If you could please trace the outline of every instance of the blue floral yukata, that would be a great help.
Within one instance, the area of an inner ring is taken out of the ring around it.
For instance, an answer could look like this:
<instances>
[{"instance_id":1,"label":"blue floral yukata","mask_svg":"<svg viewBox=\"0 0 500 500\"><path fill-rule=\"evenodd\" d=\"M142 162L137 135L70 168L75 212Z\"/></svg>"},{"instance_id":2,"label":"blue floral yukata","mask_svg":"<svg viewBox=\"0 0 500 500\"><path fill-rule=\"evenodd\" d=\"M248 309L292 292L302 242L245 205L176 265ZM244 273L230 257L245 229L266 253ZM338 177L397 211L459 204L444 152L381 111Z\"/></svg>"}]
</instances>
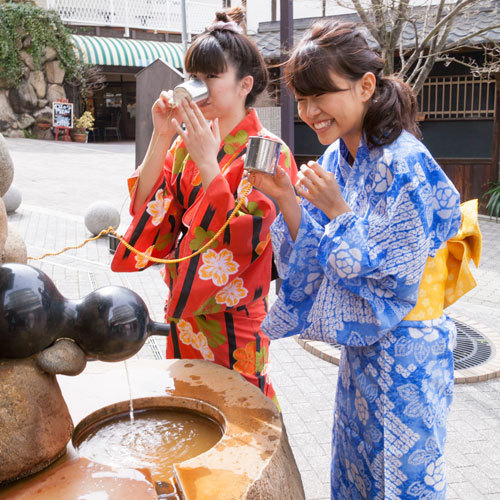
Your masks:
<instances>
[{"instance_id":1,"label":"blue floral yukata","mask_svg":"<svg viewBox=\"0 0 500 500\"><path fill-rule=\"evenodd\" d=\"M446 490L444 452L447 413L453 397L454 368L452 351L456 336L455 324L445 315L433 320L410 321L404 319L416 304L419 286L426 263L459 230L461 219L458 193L423 144L407 132L403 132L392 144L370 150L362 140L352 167L347 160L349 154L342 139L331 145L319 161L325 169L334 173L344 198L352 210L331 220L305 199L301 203L302 217L300 227L294 244L281 214L272 225L272 240L278 271L283 280L279 296L261 327L272 339L298 334L305 338L343 345L340 363L334 418L331 475L331 494L333 499L444 499Z\"/></svg>"}]
</instances>

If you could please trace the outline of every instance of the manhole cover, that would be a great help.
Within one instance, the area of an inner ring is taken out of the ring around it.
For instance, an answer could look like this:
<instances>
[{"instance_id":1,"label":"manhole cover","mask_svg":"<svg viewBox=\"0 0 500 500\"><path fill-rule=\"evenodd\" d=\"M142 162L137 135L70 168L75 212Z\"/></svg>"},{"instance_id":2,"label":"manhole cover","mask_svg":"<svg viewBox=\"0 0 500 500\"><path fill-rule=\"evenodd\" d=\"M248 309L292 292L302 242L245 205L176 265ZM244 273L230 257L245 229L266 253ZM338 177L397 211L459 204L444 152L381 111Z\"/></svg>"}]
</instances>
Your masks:
<instances>
[{"instance_id":1,"label":"manhole cover","mask_svg":"<svg viewBox=\"0 0 500 500\"><path fill-rule=\"evenodd\" d=\"M488 338L475 329L460 321L453 319L457 329L457 341L456 346L453 352L455 368L457 370L475 367L484 363L490 359L493 351L492 346Z\"/></svg>"}]
</instances>

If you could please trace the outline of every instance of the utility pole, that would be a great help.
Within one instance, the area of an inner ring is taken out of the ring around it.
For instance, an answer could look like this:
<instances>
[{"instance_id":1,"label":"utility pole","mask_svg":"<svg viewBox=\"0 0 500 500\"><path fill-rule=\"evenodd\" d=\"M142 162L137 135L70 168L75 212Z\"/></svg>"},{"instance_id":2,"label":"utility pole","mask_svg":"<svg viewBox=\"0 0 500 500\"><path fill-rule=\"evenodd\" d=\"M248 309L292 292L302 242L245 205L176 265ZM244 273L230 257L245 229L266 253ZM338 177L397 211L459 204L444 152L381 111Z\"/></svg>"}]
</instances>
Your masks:
<instances>
[{"instance_id":1,"label":"utility pole","mask_svg":"<svg viewBox=\"0 0 500 500\"><path fill-rule=\"evenodd\" d=\"M271 19L272 21L276 21L277 19L277 0L272 0L271 5Z\"/></svg>"},{"instance_id":2,"label":"utility pole","mask_svg":"<svg viewBox=\"0 0 500 500\"><path fill-rule=\"evenodd\" d=\"M289 146L292 153L294 152L294 98L292 94L285 85L283 77L283 64L280 69L281 82L280 87L281 126L281 137L285 143ZM293 0L280 0L280 30L281 64L287 59L290 51L293 46Z\"/></svg>"},{"instance_id":3,"label":"utility pole","mask_svg":"<svg viewBox=\"0 0 500 500\"><path fill-rule=\"evenodd\" d=\"M325 17L326 15L326 0L322 0L322 16Z\"/></svg>"},{"instance_id":4,"label":"utility pole","mask_svg":"<svg viewBox=\"0 0 500 500\"><path fill-rule=\"evenodd\" d=\"M186 7L185 0L181 0L181 7L182 29L182 40L183 52L184 56L186 55L187 51L187 32L186 11ZM184 70L184 76L186 79L187 75L185 69Z\"/></svg>"}]
</instances>

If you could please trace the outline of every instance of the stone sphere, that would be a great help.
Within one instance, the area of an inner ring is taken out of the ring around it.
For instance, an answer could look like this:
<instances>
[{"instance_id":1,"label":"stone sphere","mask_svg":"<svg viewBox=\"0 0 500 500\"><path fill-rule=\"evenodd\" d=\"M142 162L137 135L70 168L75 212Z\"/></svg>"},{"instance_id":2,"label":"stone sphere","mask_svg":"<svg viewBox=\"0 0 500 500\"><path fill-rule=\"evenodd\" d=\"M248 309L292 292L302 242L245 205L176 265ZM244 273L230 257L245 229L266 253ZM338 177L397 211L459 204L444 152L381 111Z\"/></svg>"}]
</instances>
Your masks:
<instances>
[{"instance_id":1,"label":"stone sphere","mask_svg":"<svg viewBox=\"0 0 500 500\"><path fill-rule=\"evenodd\" d=\"M13 183L3 197L5 208L8 214L15 212L20 205L22 200L22 195L20 191Z\"/></svg>"},{"instance_id":2,"label":"stone sphere","mask_svg":"<svg viewBox=\"0 0 500 500\"><path fill-rule=\"evenodd\" d=\"M8 234L2 251L0 251L0 264L11 263L27 264L27 251L25 242L19 233L12 226L8 226Z\"/></svg>"},{"instance_id":3,"label":"stone sphere","mask_svg":"<svg viewBox=\"0 0 500 500\"><path fill-rule=\"evenodd\" d=\"M111 226L115 229L117 228L120 222L120 216L119 212L110 202L104 201L98 201L89 206L85 214L84 220L86 228L94 235L96 235Z\"/></svg>"},{"instance_id":4,"label":"stone sphere","mask_svg":"<svg viewBox=\"0 0 500 500\"><path fill-rule=\"evenodd\" d=\"M7 239L8 233L8 219L3 200L0 197L0 252L2 252Z\"/></svg>"}]
</instances>

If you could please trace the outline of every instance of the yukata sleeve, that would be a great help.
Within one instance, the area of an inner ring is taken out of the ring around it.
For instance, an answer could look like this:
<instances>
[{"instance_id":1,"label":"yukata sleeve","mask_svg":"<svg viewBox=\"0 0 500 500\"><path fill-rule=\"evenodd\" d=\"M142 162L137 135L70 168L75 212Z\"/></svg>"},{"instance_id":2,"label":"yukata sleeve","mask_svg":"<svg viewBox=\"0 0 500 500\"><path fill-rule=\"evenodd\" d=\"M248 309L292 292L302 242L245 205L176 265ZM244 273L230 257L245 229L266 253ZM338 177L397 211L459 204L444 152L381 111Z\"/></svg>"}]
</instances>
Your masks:
<instances>
[{"instance_id":1,"label":"yukata sleeve","mask_svg":"<svg viewBox=\"0 0 500 500\"><path fill-rule=\"evenodd\" d=\"M189 284L189 291L185 285L182 290L173 291L173 295L178 293L179 297L174 316L179 318L181 314L205 314L228 307L241 306L253 300L258 289L265 289L269 286L271 267L271 249L269 229L276 216L276 207L273 200L260 191L252 187L245 178L229 181L224 175L220 174L213 179L208 188L198 201L188 209L183 218L183 224L189 229L182 242L181 255L187 255L196 251L204 245L219 231L235 208L236 198L240 196L243 189L250 188L246 201L237 214L209 248L191 259L179 263L175 270L177 282ZM296 167L294 163L286 169L292 179L296 179ZM279 161L285 168L286 157L282 152ZM243 160L239 159L242 173ZM234 165L234 172L239 168ZM264 258L266 265L262 264Z\"/></svg>"},{"instance_id":2,"label":"yukata sleeve","mask_svg":"<svg viewBox=\"0 0 500 500\"><path fill-rule=\"evenodd\" d=\"M301 224L296 242L289 252L287 270L275 311L271 309L263 328L272 338L303 333L308 337L346 345L368 345L378 340L402 321L417 301L419 283L430 251L433 215L433 197L427 183L421 182L405 169L395 175L389 170L380 176L380 185L375 187L380 193L365 214L357 215L351 211L339 216L323 226L303 208Z\"/></svg>"},{"instance_id":3,"label":"yukata sleeve","mask_svg":"<svg viewBox=\"0 0 500 500\"><path fill-rule=\"evenodd\" d=\"M128 180L128 185L131 198L130 211L133 219L124 236L124 240L132 246L147 256L157 258L165 258L170 252L177 238L182 216L182 210L172 193L170 185L174 146L168 153L163 170L143 205L134 214L133 209L139 173L137 169ZM111 264L111 270L118 272L127 272L140 271L155 263L144 256L136 255L121 242L118 246Z\"/></svg>"},{"instance_id":4,"label":"yukata sleeve","mask_svg":"<svg viewBox=\"0 0 500 500\"><path fill-rule=\"evenodd\" d=\"M278 297L262 324L263 329L269 337L274 339L298 334L308 326L307 316L314 303L315 297L324 277L323 270L317 258L317 251L326 226L330 220L324 213L305 199L300 201L301 215L301 221L295 241L292 240L288 227L281 213L271 225L271 237L275 263L279 277L283 280ZM334 150L320 157L317 162L321 165L326 165L327 170L336 168L338 151Z\"/></svg>"},{"instance_id":5,"label":"yukata sleeve","mask_svg":"<svg viewBox=\"0 0 500 500\"><path fill-rule=\"evenodd\" d=\"M288 228L281 213L271 227L271 236L277 270L282 282L278 297L262 324L262 328L270 338L274 339L299 334L309 326L308 315L314 304L317 293L324 278L323 269L317 257L318 247L325 231L324 225L320 221L324 219L328 221L327 217L304 199L301 203L301 223L295 241L291 238Z\"/></svg>"},{"instance_id":6,"label":"yukata sleeve","mask_svg":"<svg viewBox=\"0 0 500 500\"><path fill-rule=\"evenodd\" d=\"M332 333L336 342L347 345L371 345L399 324L415 305L418 297L418 288L431 246L432 219L427 208L433 202L428 196L427 190L421 186L418 180L406 174L396 174L385 194L374 207L362 216L347 212L333 220L325 227L325 232L319 243L317 258L330 285L338 287L342 300L338 304L339 310L330 313L339 317L341 321L335 321ZM386 179L393 175L388 170ZM318 320L319 314L310 320ZM319 319L320 328L323 320Z\"/></svg>"}]
</instances>

